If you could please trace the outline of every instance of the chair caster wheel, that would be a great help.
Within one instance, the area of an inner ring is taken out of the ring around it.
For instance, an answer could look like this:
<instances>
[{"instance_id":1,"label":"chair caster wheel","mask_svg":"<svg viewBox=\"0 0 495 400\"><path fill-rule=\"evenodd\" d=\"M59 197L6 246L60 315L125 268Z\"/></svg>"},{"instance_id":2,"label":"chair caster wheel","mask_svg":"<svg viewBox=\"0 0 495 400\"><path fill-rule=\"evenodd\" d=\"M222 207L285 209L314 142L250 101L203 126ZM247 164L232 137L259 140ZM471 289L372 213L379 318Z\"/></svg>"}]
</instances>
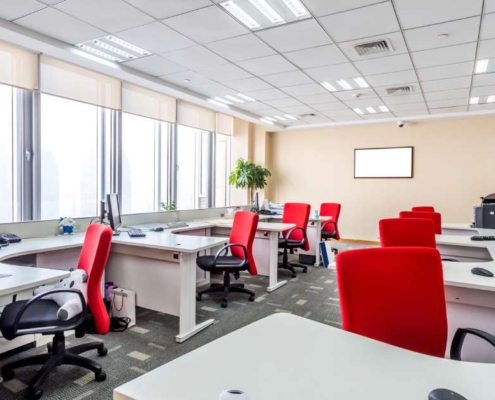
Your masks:
<instances>
[{"instance_id":1,"label":"chair caster wheel","mask_svg":"<svg viewBox=\"0 0 495 400\"><path fill-rule=\"evenodd\" d=\"M15 371L13 370L4 370L6 371L2 371L1 375L2 375L3 380L6 381L12 380L15 376Z\"/></svg>"},{"instance_id":2,"label":"chair caster wheel","mask_svg":"<svg viewBox=\"0 0 495 400\"><path fill-rule=\"evenodd\" d=\"M40 389L29 389L28 394L28 396L27 396L29 400L38 400L42 397L43 393L44 392Z\"/></svg>"},{"instance_id":3,"label":"chair caster wheel","mask_svg":"<svg viewBox=\"0 0 495 400\"><path fill-rule=\"evenodd\" d=\"M103 371L102 370L99 374L95 374L95 379L98 383L99 382L105 381L106 377L106 373Z\"/></svg>"},{"instance_id":4,"label":"chair caster wheel","mask_svg":"<svg viewBox=\"0 0 495 400\"><path fill-rule=\"evenodd\" d=\"M298 276L296 274L291 274L293 275L290 277L295 278Z\"/></svg>"},{"instance_id":5,"label":"chair caster wheel","mask_svg":"<svg viewBox=\"0 0 495 400\"><path fill-rule=\"evenodd\" d=\"M301 271L303 271L303 273L307 273L307 268L305 268Z\"/></svg>"},{"instance_id":6,"label":"chair caster wheel","mask_svg":"<svg viewBox=\"0 0 495 400\"><path fill-rule=\"evenodd\" d=\"M108 349L106 347L102 347L104 348L98 349L98 355L101 356L106 356L108 353Z\"/></svg>"},{"instance_id":7,"label":"chair caster wheel","mask_svg":"<svg viewBox=\"0 0 495 400\"><path fill-rule=\"evenodd\" d=\"M202 295L198 294L196 296L196 300L199 301L203 300L202 299Z\"/></svg>"},{"instance_id":8,"label":"chair caster wheel","mask_svg":"<svg viewBox=\"0 0 495 400\"><path fill-rule=\"evenodd\" d=\"M253 302L255 300L255 296L250 296L249 299L250 302Z\"/></svg>"},{"instance_id":9,"label":"chair caster wheel","mask_svg":"<svg viewBox=\"0 0 495 400\"><path fill-rule=\"evenodd\" d=\"M223 308L227 308L228 304L228 302L224 300L223 302L222 300L221 307Z\"/></svg>"}]
</instances>

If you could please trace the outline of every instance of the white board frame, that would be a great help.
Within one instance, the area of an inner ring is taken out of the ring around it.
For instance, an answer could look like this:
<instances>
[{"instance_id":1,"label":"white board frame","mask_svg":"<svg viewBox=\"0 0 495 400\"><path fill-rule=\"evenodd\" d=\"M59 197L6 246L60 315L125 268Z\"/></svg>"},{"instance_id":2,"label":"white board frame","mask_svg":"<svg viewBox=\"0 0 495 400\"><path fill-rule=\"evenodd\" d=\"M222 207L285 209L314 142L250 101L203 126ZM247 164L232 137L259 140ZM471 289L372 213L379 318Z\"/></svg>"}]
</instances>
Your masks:
<instances>
[{"instance_id":1,"label":"white board frame","mask_svg":"<svg viewBox=\"0 0 495 400\"><path fill-rule=\"evenodd\" d=\"M357 179L409 179L413 178L414 164L414 147L410 146L405 146L401 147L395 147L373 148L364 148L354 149L354 178ZM391 173L390 175L384 174L379 176L371 175L360 174L359 176L356 175L357 169L356 165L358 156L358 152L362 151L387 150L393 151L400 149L410 149L410 167L407 173L402 175L395 175Z\"/></svg>"}]
</instances>

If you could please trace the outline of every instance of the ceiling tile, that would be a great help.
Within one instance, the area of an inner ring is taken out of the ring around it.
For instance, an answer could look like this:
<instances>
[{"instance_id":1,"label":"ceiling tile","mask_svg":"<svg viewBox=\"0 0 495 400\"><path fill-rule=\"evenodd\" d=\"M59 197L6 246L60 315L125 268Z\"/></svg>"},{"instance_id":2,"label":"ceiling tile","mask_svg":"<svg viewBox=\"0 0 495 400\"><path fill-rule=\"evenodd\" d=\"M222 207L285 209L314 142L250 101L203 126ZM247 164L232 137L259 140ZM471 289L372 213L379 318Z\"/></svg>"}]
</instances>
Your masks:
<instances>
[{"instance_id":1,"label":"ceiling tile","mask_svg":"<svg viewBox=\"0 0 495 400\"><path fill-rule=\"evenodd\" d=\"M413 103L424 102L423 94L419 93L415 93L417 94L402 95L383 97L382 98L384 102L388 105L410 104Z\"/></svg>"},{"instance_id":2,"label":"ceiling tile","mask_svg":"<svg viewBox=\"0 0 495 400\"><path fill-rule=\"evenodd\" d=\"M484 40L479 42L479 46L477 55L477 59L491 58L495 58L495 39L491 39L489 40Z\"/></svg>"},{"instance_id":3,"label":"ceiling tile","mask_svg":"<svg viewBox=\"0 0 495 400\"><path fill-rule=\"evenodd\" d=\"M249 59L262 57L275 54L277 53L253 34L249 34L216 42L213 42L206 45L209 49L231 61L235 62Z\"/></svg>"},{"instance_id":4,"label":"ceiling tile","mask_svg":"<svg viewBox=\"0 0 495 400\"><path fill-rule=\"evenodd\" d=\"M473 82L473 87L482 86L495 85L495 73L490 73L486 74L480 74L474 75Z\"/></svg>"},{"instance_id":5,"label":"ceiling tile","mask_svg":"<svg viewBox=\"0 0 495 400\"><path fill-rule=\"evenodd\" d=\"M361 99L345 101L344 103L351 108L354 108L359 107L357 108L372 107L377 106L384 105L384 101L379 98L371 98L369 99Z\"/></svg>"},{"instance_id":6,"label":"ceiling tile","mask_svg":"<svg viewBox=\"0 0 495 400\"><path fill-rule=\"evenodd\" d=\"M466 76L471 76L473 72L474 66L474 61L470 61L468 62L460 63L448 65L432 67L424 68L417 69L417 73L419 78L422 82L433 80Z\"/></svg>"},{"instance_id":7,"label":"ceiling tile","mask_svg":"<svg viewBox=\"0 0 495 400\"><path fill-rule=\"evenodd\" d=\"M282 90L287 93L293 96L303 96L315 94L326 94L327 92L321 85L314 83L310 84L300 85L297 86L283 87Z\"/></svg>"},{"instance_id":8,"label":"ceiling tile","mask_svg":"<svg viewBox=\"0 0 495 400\"><path fill-rule=\"evenodd\" d=\"M107 32L113 33L150 23L154 21L152 18L121 0L67 0L54 6L55 8Z\"/></svg>"},{"instance_id":9,"label":"ceiling tile","mask_svg":"<svg viewBox=\"0 0 495 400\"><path fill-rule=\"evenodd\" d=\"M469 107L469 111L478 111L491 110L495 110L495 104L493 103L489 103L491 104L486 104L470 105Z\"/></svg>"},{"instance_id":10,"label":"ceiling tile","mask_svg":"<svg viewBox=\"0 0 495 400\"><path fill-rule=\"evenodd\" d=\"M128 42L154 53L162 53L181 49L197 45L194 42L159 22L155 22L150 24L128 30L127 31L119 32L116 36Z\"/></svg>"},{"instance_id":11,"label":"ceiling tile","mask_svg":"<svg viewBox=\"0 0 495 400\"><path fill-rule=\"evenodd\" d=\"M59 3L63 1L66 1L64 0L37 0L45 4L49 5L53 5Z\"/></svg>"},{"instance_id":12,"label":"ceiling tile","mask_svg":"<svg viewBox=\"0 0 495 400\"><path fill-rule=\"evenodd\" d=\"M460 45L416 52L412 53L413 60L416 68L424 68L439 65L446 65L474 60L476 49L476 43L471 43Z\"/></svg>"},{"instance_id":13,"label":"ceiling tile","mask_svg":"<svg viewBox=\"0 0 495 400\"><path fill-rule=\"evenodd\" d=\"M155 76L161 76L183 71L185 70L185 68L173 62L156 55L152 55L150 56L132 60L122 64L138 70L149 74Z\"/></svg>"},{"instance_id":14,"label":"ceiling tile","mask_svg":"<svg viewBox=\"0 0 495 400\"><path fill-rule=\"evenodd\" d=\"M435 101L440 100L465 99L469 96L469 88L464 89L448 90L433 92L425 93L424 96L427 102Z\"/></svg>"},{"instance_id":15,"label":"ceiling tile","mask_svg":"<svg viewBox=\"0 0 495 400\"><path fill-rule=\"evenodd\" d=\"M302 103L297 100L293 98L283 98L285 99L267 100L264 103L268 105L276 108L285 107L295 106L299 106L303 105Z\"/></svg>"},{"instance_id":16,"label":"ceiling tile","mask_svg":"<svg viewBox=\"0 0 495 400\"><path fill-rule=\"evenodd\" d=\"M10 21L17 19L32 13L40 10L46 7L45 5L38 2L34 0L1 0L0 14L0 18Z\"/></svg>"},{"instance_id":17,"label":"ceiling tile","mask_svg":"<svg viewBox=\"0 0 495 400\"><path fill-rule=\"evenodd\" d=\"M462 77L446 79L432 81L422 82L423 92L430 92L447 90L458 89L469 88L471 84L471 76L465 76L467 77Z\"/></svg>"},{"instance_id":18,"label":"ceiling tile","mask_svg":"<svg viewBox=\"0 0 495 400\"><path fill-rule=\"evenodd\" d=\"M279 73L297 70L297 68L284 58L279 55L275 55L237 62L238 65L252 73L259 76Z\"/></svg>"},{"instance_id":19,"label":"ceiling tile","mask_svg":"<svg viewBox=\"0 0 495 400\"><path fill-rule=\"evenodd\" d=\"M237 93L236 92L229 88L225 87L225 86L218 83L213 83L215 84L205 85L199 86L194 88L194 91L202 94L206 96L210 96L212 97L217 96L234 95Z\"/></svg>"},{"instance_id":20,"label":"ceiling tile","mask_svg":"<svg viewBox=\"0 0 495 400\"><path fill-rule=\"evenodd\" d=\"M427 103L430 110L431 112L431 109L440 108L446 108L450 107L463 106L467 105L468 101L467 97L464 99L451 99L447 100L429 101Z\"/></svg>"},{"instance_id":21,"label":"ceiling tile","mask_svg":"<svg viewBox=\"0 0 495 400\"><path fill-rule=\"evenodd\" d=\"M265 109L267 108L267 105L258 101L253 102L240 104L237 104L236 107L237 107L244 110L251 111Z\"/></svg>"},{"instance_id":22,"label":"ceiling tile","mask_svg":"<svg viewBox=\"0 0 495 400\"><path fill-rule=\"evenodd\" d=\"M249 73L244 70L233 64L223 64L216 66L210 66L204 67L199 65L192 69L209 78L223 83L225 81L252 78L253 76Z\"/></svg>"},{"instance_id":23,"label":"ceiling tile","mask_svg":"<svg viewBox=\"0 0 495 400\"><path fill-rule=\"evenodd\" d=\"M397 85L399 85L413 82L413 83L417 81L414 69L409 71L405 71L382 74L370 76L365 78L369 84L375 87Z\"/></svg>"},{"instance_id":24,"label":"ceiling tile","mask_svg":"<svg viewBox=\"0 0 495 400\"><path fill-rule=\"evenodd\" d=\"M424 112L422 111L427 112L427 110L425 102L419 102L417 103L396 104L390 105L387 107L393 112L407 111Z\"/></svg>"},{"instance_id":25,"label":"ceiling tile","mask_svg":"<svg viewBox=\"0 0 495 400\"><path fill-rule=\"evenodd\" d=\"M367 39L361 39L343 42L339 43L341 49L351 60L356 61L375 59L395 55L408 53L408 50L402 34L401 32L396 32L392 33L365 38ZM354 46L365 43L373 42L379 40L383 40L385 39L389 40L392 48L391 52L361 56L354 50Z\"/></svg>"},{"instance_id":26,"label":"ceiling tile","mask_svg":"<svg viewBox=\"0 0 495 400\"><path fill-rule=\"evenodd\" d=\"M125 0L129 3L158 19L161 19L192 11L201 8L212 5L210 0L133 0Z\"/></svg>"},{"instance_id":27,"label":"ceiling tile","mask_svg":"<svg viewBox=\"0 0 495 400\"><path fill-rule=\"evenodd\" d=\"M225 85L240 92L262 90L273 89L273 87L267 83L258 78L250 78L248 79L234 80L226 82L225 81Z\"/></svg>"},{"instance_id":28,"label":"ceiling tile","mask_svg":"<svg viewBox=\"0 0 495 400\"><path fill-rule=\"evenodd\" d=\"M340 118L349 117L352 119L361 119L355 112L349 109L345 109L347 110L339 110L323 111L322 113L328 116L333 119L336 118ZM357 117L358 118L353 118L353 117Z\"/></svg>"},{"instance_id":29,"label":"ceiling tile","mask_svg":"<svg viewBox=\"0 0 495 400\"><path fill-rule=\"evenodd\" d=\"M245 92L246 95L257 100L263 101L266 100L271 100L285 98L289 97L287 94L277 89L267 89L269 90L249 91Z\"/></svg>"},{"instance_id":30,"label":"ceiling tile","mask_svg":"<svg viewBox=\"0 0 495 400\"><path fill-rule=\"evenodd\" d=\"M326 103L316 104L312 105L312 108L318 111L328 111L343 110L347 110L348 108L344 103L340 102L335 102L331 103Z\"/></svg>"},{"instance_id":31,"label":"ceiling tile","mask_svg":"<svg viewBox=\"0 0 495 400\"><path fill-rule=\"evenodd\" d=\"M305 84L314 83L312 79L307 76L307 75L300 71L294 71L292 72L288 72L279 74L267 75L261 77L266 81L275 86L279 87L299 85Z\"/></svg>"},{"instance_id":32,"label":"ceiling tile","mask_svg":"<svg viewBox=\"0 0 495 400\"><path fill-rule=\"evenodd\" d=\"M472 89L471 93L471 97L480 96L495 95L495 85L490 85L492 86L486 86L476 87Z\"/></svg>"},{"instance_id":33,"label":"ceiling tile","mask_svg":"<svg viewBox=\"0 0 495 400\"><path fill-rule=\"evenodd\" d=\"M295 115L299 115L301 114L314 112L314 110L310 107L306 105L305 105L300 106L283 107L279 108L286 113Z\"/></svg>"},{"instance_id":34,"label":"ceiling tile","mask_svg":"<svg viewBox=\"0 0 495 400\"><path fill-rule=\"evenodd\" d=\"M376 59L361 61L356 61L354 64L359 71L360 71L362 75L371 75L399 71L411 70L413 67L409 54L403 54L401 55L397 55Z\"/></svg>"},{"instance_id":35,"label":"ceiling tile","mask_svg":"<svg viewBox=\"0 0 495 400\"><path fill-rule=\"evenodd\" d=\"M272 116L280 114L280 113L277 109L273 108L266 108L259 110L255 110L251 111L252 113L263 117L266 116L272 117Z\"/></svg>"},{"instance_id":36,"label":"ceiling tile","mask_svg":"<svg viewBox=\"0 0 495 400\"><path fill-rule=\"evenodd\" d=\"M395 0L394 2L400 20L404 29L435 24L453 20L461 19L481 14L482 0L433 0Z\"/></svg>"},{"instance_id":37,"label":"ceiling tile","mask_svg":"<svg viewBox=\"0 0 495 400\"><path fill-rule=\"evenodd\" d=\"M412 110L406 111L408 110L402 111L395 111L394 114L397 117L403 117L416 116L429 115L429 113L427 109L425 108L422 110Z\"/></svg>"},{"instance_id":38,"label":"ceiling tile","mask_svg":"<svg viewBox=\"0 0 495 400\"><path fill-rule=\"evenodd\" d=\"M164 76L160 76L160 79L188 88L192 88L198 86L214 84L215 82L193 71L186 71L173 74L169 74ZM188 79L188 82L184 81Z\"/></svg>"},{"instance_id":39,"label":"ceiling tile","mask_svg":"<svg viewBox=\"0 0 495 400\"><path fill-rule=\"evenodd\" d=\"M451 107L431 108L430 109L430 114L446 114L456 112L466 112L467 110L467 106L453 106Z\"/></svg>"},{"instance_id":40,"label":"ceiling tile","mask_svg":"<svg viewBox=\"0 0 495 400\"><path fill-rule=\"evenodd\" d=\"M315 116L314 116L306 118L302 118L300 119L310 124L320 124L333 122L333 121L325 116L321 115L317 115Z\"/></svg>"},{"instance_id":41,"label":"ceiling tile","mask_svg":"<svg viewBox=\"0 0 495 400\"><path fill-rule=\"evenodd\" d=\"M83 22L52 8L45 8L45 9L16 20L15 23L43 34L68 43L74 44L105 36L106 33Z\"/></svg>"},{"instance_id":42,"label":"ceiling tile","mask_svg":"<svg viewBox=\"0 0 495 400\"><path fill-rule=\"evenodd\" d=\"M211 6L167 19L163 20L165 24L199 43L206 43L242 35L250 32L239 22L215 6Z\"/></svg>"},{"instance_id":43,"label":"ceiling tile","mask_svg":"<svg viewBox=\"0 0 495 400\"><path fill-rule=\"evenodd\" d=\"M346 101L359 98L360 99L376 98L377 96L374 90L372 89L359 89L357 90L347 90L333 93L333 97L334 96L338 99Z\"/></svg>"},{"instance_id":44,"label":"ceiling tile","mask_svg":"<svg viewBox=\"0 0 495 400\"><path fill-rule=\"evenodd\" d=\"M322 66L338 64L347 62L346 58L337 46L333 45L327 45L314 48L285 53L284 56L295 64L301 68L310 68Z\"/></svg>"},{"instance_id":45,"label":"ceiling tile","mask_svg":"<svg viewBox=\"0 0 495 400\"><path fill-rule=\"evenodd\" d=\"M313 19L298 22L284 25L284 26L267 29L256 34L261 38L261 39L280 52L286 52L324 45L333 43L330 38L317 22Z\"/></svg>"},{"instance_id":46,"label":"ceiling tile","mask_svg":"<svg viewBox=\"0 0 495 400\"><path fill-rule=\"evenodd\" d=\"M325 94L317 94L302 96L297 96L297 99L302 102L306 104L311 105L316 109L313 105L325 103L339 102L339 100L335 98L332 94L328 93L323 93Z\"/></svg>"},{"instance_id":47,"label":"ceiling tile","mask_svg":"<svg viewBox=\"0 0 495 400\"><path fill-rule=\"evenodd\" d=\"M308 9L312 11L315 16L322 16L341 12L377 3L384 1L382 0L318 0L304 0L304 3Z\"/></svg>"},{"instance_id":48,"label":"ceiling tile","mask_svg":"<svg viewBox=\"0 0 495 400\"><path fill-rule=\"evenodd\" d=\"M188 48L161 54L164 57L174 62L187 68L192 69L200 65L205 67L207 66L218 65L227 63L227 61L221 57L215 54L209 50L201 46L196 46Z\"/></svg>"},{"instance_id":49,"label":"ceiling tile","mask_svg":"<svg viewBox=\"0 0 495 400\"><path fill-rule=\"evenodd\" d=\"M391 113L384 112L386 113L381 112L380 113L372 114L366 114L362 116L364 119L368 120L379 119L392 118L395 116Z\"/></svg>"},{"instance_id":50,"label":"ceiling tile","mask_svg":"<svg viewBox=\"0 0 495 400\"><path fill-rule=\"evenodd\" d=\"M331 116L328 111L324 113L331 118L334 122L349 122L357 120L363 120L360 116L355 113L351 111L351 114L347 115L337 116Z\"/></svg>"},{"instance_id":51,"label":"ceiling tile","mask_svg":"<svg viewBox=\"0 0 495 400\"><path fill-rule=\"evenodd\" d=\"M482 40L495 38L495 13L491 13L493 14L486 14L484 17L482 25L481 34L481 38Z\"/></svg>"},{"instance_id":52,"label":"ceiling tile","mask_svg":"<svg viewBox=\"0 0 495 400\"><path fill-rule=\"evenodd\" d=\"M472 42L476 42L478 39L480 16L460 20L447 22L445 23L408 30L404 31L410 51L417 51L449 46ZM442 34L448 34L447 38L437 38Z\"/></svg>"},{"instance_id":53,"label":"ceiling tile","mask_svg":"<svg viewBox=\"0 0 495 400\"><path fill-rule=\"evenodd\" d=\"M324 17L319 19L335 41L340 42L352 40L386 33L399 31L399 26L392 6L390 2L386 2Z\"/></svg>"},{"instance_id":54,"label":"ceiling tile","mask_svg":"<svg viewBox=\"0 0 495 400\"><path fill-rule=\"evenodd\" d=\"M331 66L327 66L307 69L303 70L310 76L314 79L320 82L324 81L351 78L360 76L359 72L356 69L351 63L347 63L343 64L339 64Z\"/></svg>"},{"instance_id":55,"label":"ceiling tile","mask_svg":"<svg viewBox=\"0 0 495 400\"><path fill-rule=\"evenodd\" d=\"M495 0L485 0L485 13L491 13L495 12Z\"/></svg>"}]
</instances>

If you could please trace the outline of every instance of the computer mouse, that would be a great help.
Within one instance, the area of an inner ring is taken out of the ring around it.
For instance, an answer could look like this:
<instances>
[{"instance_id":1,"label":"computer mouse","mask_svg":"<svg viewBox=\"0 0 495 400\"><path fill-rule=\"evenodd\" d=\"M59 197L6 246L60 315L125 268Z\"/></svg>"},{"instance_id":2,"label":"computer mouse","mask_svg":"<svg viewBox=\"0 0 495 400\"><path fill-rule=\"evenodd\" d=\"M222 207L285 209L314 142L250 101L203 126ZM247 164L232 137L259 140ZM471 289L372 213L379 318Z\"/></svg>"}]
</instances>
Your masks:
<instances>
[{"instance_id":1,"label":"computer mouse","mask_svg":"<svg viewBox=\"0 0 495 400\"><path fill-rule=\"evenodd\" d=\"M484 268L478 267L476 267L471 269L471 272L476 275L487 277L493 277L494 275L492 272Z\"/></svg>"},{"instance_id":2,"label":"computer mouse","mask_svg":"<svg viewBox=\"0 0 495 400\"><path fill-rule=\"evenodd\" d=\"M156 232L160 232L164 231L164 228L162 227L155 227L154 230Z\"/></svg>"},{"instance_id":3,"label":"computer mouse","mask_svg":"<svg viewBox=\"0 0 495 400\"><path fill-rule=\"evenodd\" d=\"M432 391L429 395L428 400L467 400L465 397L459 394L448 389L439 388Z\"/></svg>"}]
</instances>

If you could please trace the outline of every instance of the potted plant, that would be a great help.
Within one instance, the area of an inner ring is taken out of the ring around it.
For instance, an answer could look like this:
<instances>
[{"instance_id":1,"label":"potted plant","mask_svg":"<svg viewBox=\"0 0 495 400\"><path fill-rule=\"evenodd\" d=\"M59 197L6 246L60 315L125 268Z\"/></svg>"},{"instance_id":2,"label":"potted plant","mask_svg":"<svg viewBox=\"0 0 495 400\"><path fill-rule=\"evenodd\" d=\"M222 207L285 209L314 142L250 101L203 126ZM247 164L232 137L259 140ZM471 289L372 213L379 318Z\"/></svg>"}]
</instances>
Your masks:
<instances>
[{"instance_id":1,"label":"potted plant","mask_svg":"<svg viewBox=\"0 0 495 400\"><path fill-rule=\"evenodd\" d=\"M269 170L263 167L245 159L239 158L234 169L230 174L228 183L238 189L247 189L248 191L249 198L253 201L254 194L256 190L260 190L265 188L267 184L267 178L271 176L271 174Z\"/></svg>"}]
</instances>

